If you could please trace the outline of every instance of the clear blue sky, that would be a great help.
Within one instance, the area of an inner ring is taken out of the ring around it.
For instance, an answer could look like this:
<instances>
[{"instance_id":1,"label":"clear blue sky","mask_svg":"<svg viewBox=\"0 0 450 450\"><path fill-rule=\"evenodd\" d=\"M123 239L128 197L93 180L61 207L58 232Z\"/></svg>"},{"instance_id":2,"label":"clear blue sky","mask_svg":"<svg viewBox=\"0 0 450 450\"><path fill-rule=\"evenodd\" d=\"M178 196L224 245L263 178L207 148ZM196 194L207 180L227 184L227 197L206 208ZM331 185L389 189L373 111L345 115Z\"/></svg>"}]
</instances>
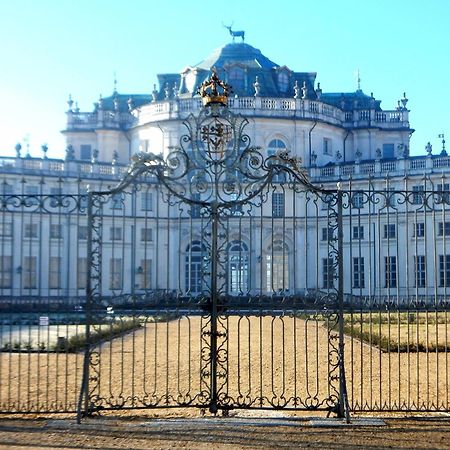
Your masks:
<instances>
[{"instance_id":1,"label":"clear blue sky","mask_svg":"<svg viewBox=\"0 0 450 450\"><path fill-rule=\"evenodd\" d=\"M430 140L436 153L440 148L439 133L445 132L450 146L450 0L326 0L302 1L231 0L222 2L169 0L156 2L142 0L0 0L0 155L14 155L14 145L29 135L31 155L41 156L40 147L45 141L49 146L49 156L63 157L64 141L59 131L65 127L66 102L70 92L82 111L90 111L99 94L106 96L113 92L113 72L117 72L119 93L150 93L157 73L176 72L205 58L215 49L229 42L231 38L221 24L234 21L234 28L246 31L246 42L261 50L270 59L295 71L315 71L323 90L329 92L355 91L356 87L356 69L360 69L362 90L382 100L383 109L394 109L404 90L409 100L411 126L416 129L411 142L412 154L424 154L425 143Z\"/></svg>"}]
</instances>

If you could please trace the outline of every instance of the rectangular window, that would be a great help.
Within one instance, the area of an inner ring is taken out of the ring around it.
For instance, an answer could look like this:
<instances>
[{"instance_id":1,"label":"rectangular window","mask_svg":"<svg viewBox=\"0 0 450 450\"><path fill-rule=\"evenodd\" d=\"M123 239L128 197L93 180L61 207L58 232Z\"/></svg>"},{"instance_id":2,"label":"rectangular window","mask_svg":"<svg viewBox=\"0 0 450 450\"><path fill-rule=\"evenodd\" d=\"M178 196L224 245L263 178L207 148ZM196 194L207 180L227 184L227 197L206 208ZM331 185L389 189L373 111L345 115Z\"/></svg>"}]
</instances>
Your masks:
<instances>
[{"instance_id":1,"label":"rectangular window","mask_svg":"<svg viewBox=\"0 0 450 450\"><path fill-rule=\"evenodd\" d=\"M87 240L88 234L88 227L83 225L80 225L78 228L78 239L81 240Z\"/></svg>"},{"instance_id":2,"label":"rectangular window","mask_svg":"<svg viewBox=\"0 0 450 450\"><path fill-rule=\"evenodd\" d=\"M352 231L352 239L355 240L363 240L364 238L364 226L359 225L357 226L353 226Z\"/></svg>"},{"instance_id":3,"label":"rectangular window","mask_svg":"<svg viewBox=\"0 0 450 450\"><path fill-rule=\"evenodd\" d=\"M24 237L27 238L37 238L38 236L38 224L34 224L26 223L28 224L24 224Z\"/></svg>"},{"instance_id":4,"label":"rectangular window","mask_svg":"<svg viewBox=\"0 0 450 450\"><path fill-rule=\"evenodd\" d=\"M110 240L115 241L119 241L123 239L123 236L122 227L110 227Z\"/></svg>"},{"instance_id":5,"label":"rectangular window","mask_svg":"<svg viewBox=\"0 0 450 450\"><path fill-rule=\"evenodd\" d=\"M277 218L284 217L285 215L285 197L284 193L273 193L272 196L272 211L273 217Z\"/></svg>"},{"instance_id":6,"label":"rectangular window","mask_svg":"<svg viewBox=\"0 0 450 450\"><path fill-rule=\"evenodd\" d=\"M383 237L386 239L392 239L396 237L396 225L394 224L385 224L384 227L384 232Z\"/></svg>"},{"instance_id":7,"label":"rectangular window","mask_svg":"<svg viewBox=\"0 0 450 450\"><path fill-rule=\"evenodd\" d=\"M25 194L28 195L38 195L39 193L39 186L33 185L29 185L25 186Z\"/></svg>"},{"instance_id":8,"label":"rectangular window","mask_svg":"<svg viewBox=\"0 0 450 450\"><path fill-rule=\"evenodd\" d=\"M439 222L438 225L438 236L450 236L450 222Z\"/></svg>"},{"instance_id":9,"label":"rectangular window","mask_svg":"<svg viewBox=\"0 0 450 450\"><path fill-rule=\"evenodd\" d=\"M122 289L122 259L118 258L111 258L110 261L110 281L109 285L110 289Z\"/></svg>"},{"instance_id":10,"label":"rectangular window","mask_svg":"<svg viewBox=\"0 0 450 450\"><path fill-rule=\"evenodd\" d=\"M37 258L34 256L24 257L23 264L23 269L22 273L23 277L23 288L28 289L37 288Z\"/></svg>"},{"instance_id":11,"label":"rectangular window","mask_svg":"<svg viewBox=\"0 0 450 450\"><path fill-rule=\"evenodd\" d=\"M2 186L1 191L2 195L12 195L13 193L13 186L5 183L3 183Z\"/></svg>"},{"instance_id":12,"label":"rectangular window","mask_svg":"<svg viewBox=\"0 0 450 450\"><path fill-rule=\"evenodd\" d=\"M62 225L60 224L50 224L50 238L53 239L62 239Z\"/></svg>"},{"instance_id":13,"label":"rectangular window","mask_svg":"<svg viewBox=\"0 0 450 450\"><path fill-rule=\"evenodd\" d=\"M235 204L230 207L230 211L232 215L237 216L241 216L243 213L241 204ZM231 194L229 199L231 202L239 200L238 199L238 195L236 194Z\"/></svg>"},{"instance_id":14,"label":"rectangular window","mask_svg":"<svg viewBox=\"0 0 450 450\"><path fill-rule=\"evenodd\" d=\"M12 223L8 222L4 222L6 223L0 223L0 236L7 237L11 237L12 235Z\"/></svg>"},{"instance_id":15,"label":"rectangular window","mask_svg":"<svg viewBox=\"0 0 450 450\"><path fill-rule=\"evenodd\" d=\"M80 289L84 289L86 288L87 278L87 258L85 257L80 257L78 258L77 267L77 288Z\"/></svg>"},{"instance_id":16,"label":"rectangular window","mask_svg":"<svg viewBox=\"0 0 450 450\"><path fill-rule=\"evenodd\" d=\"M423 204L424 198L424 186L422 185L417 185L412 187L413 195L412 193L411 203L417 205Z\"/></svg>"},{"instance_id":17,"label":"rectangular window","mask_svg":"<svg viewBox=\"0 0 450 450\"><path fill-rule=\"evenodd\" d=\"M440 287L449 287L450 285L450 255L439 255L439 283Z\"/></svg>"},{"instance_id":18,"label":"rectangular window","mask_svg":"<svg viewBox=\"0 0 450 450\"><path fill-rule=\"evenodd\" d=\"M50 190L50 195L61 195L62 193L62 188L60 187L51 187Z\"/></svg>"},{"instance_id":19,"label":"rectangular window","mask_svg":"<svg viewBox=\"0 0 450 450\"><path fill-rule=\"evenodd\" d=\"M364 196L363 192L354 192L351 198L351 206L354 208L360 209L363 208L364 202Z\"/></svg>"},{"instance_id":20,"label":"rectangular window","mask_svg":"<svg viewBox=\"0 0 450 450\"><path fill-rule=\"evenodd\" d=\"M331 139L327 138L323 138L323 154L326 155L332 155L332 143Z\"/></svg>"},{"instance_id":21,"label":"rectangular window","mask_svg":"<svg viewBox=\"0 0 450 450\"><path fill-rule=\"evenodd\" d=\"M12 256L0 256L0 288L11 288L12 286Z\"/></svg>"},{"instance_id":22,"label":"rectangular window","mask_svg":"<svg viewBox=\"0 0 450 450\"><path fill-rule=\"evenodd\" d=\"M322 228L322 241L328 241L333 240L334 235L333 230L333 228L329 227L325 228Z\"/></svg>"},{"instance_id":23,"label":"rectangular window","mask_svg":"<svg viewBox=\"0 0 450 450\"><path fill-rule=\"evenodd\" d=\"M354 257L353 260L353 287L356 288L364 288L365 286L364 260L364 257Z\"/></svg>"},{"instance_id":24,"label":"rectangular window","mask_svg":"<svg viewBox=\"0 0 450 450\"><path fill-rule=\"evenodd\" d=\"M425 235L425 225L423 222L419 222L414 224L413 236L416 237L424 237Z\"/></svg>"},{"instance_id":25,"label":"rectangular window","mask_svg":"<svg viewBox=\"0 0 450 450\"><path fill-rule=\"evenodd\" d=\"M385 287L388 288L396 288L397 286L397 261L396 256L389 256L385 257Z\"/></svg>"},{"instance_id":26,"label":"rectangular window","mask_svg":"<svg viewBox=\"0 0 450 450\"><path fill-rule=\"evenodd\" d=\"M139 268L138 266L137 272L139 279L139 288L142 289L150 289L151 287L151 278L152 264L152 260L150 259L145 259L141 260L141 262Z\"/></svg>"},{"instance_id":27,"label":"rectangular window","mask_svg":"<svg viewBox=\"0 0 450 450\"><path fill-rule=\"evenodd\" d=\"M200 218L201 216L201 206L197 204L193 204L191 205L190 214L192 218ZM192 199L196 201L200 201L201 200L200 195L201 194L195 193L193 194L192 195Z\"/></svg>"},{"instance_id":28,"label":"rectangular window","mask_svg":"<svg viewBox=\"0 0 450 450\"><path fill-rule=\"evenodd\" d=\"M425 287L426 277L426 271L425 256L421 255L419 256L415 256L414 258L415 276L415 286L418 287Z\"/></svg>"},{"instance_id":29,"label":"rectangular window","mask_svg":"<svg viewBox=\"0 0 450 450\"><path fill-rule=\"evenodd\" d=\"M119 193L117 194L113 194L111 198L111 209L118 210L119 210L123 209L123 199L121 194Z\"/></svg>"},{"instance_id":30,"label":"rectangular window","mask_svg":"<svg viewBox=\"0 0 450 450\"><path fill-rule=\"evenodd\" d=\"M57 207L61 207L62 205L62 201L61 197L62 193L62 188L60 187L51 187L50 190L50 195L55 197L50 200L50 206L54 208Z\"/></svg>"},{"instance_id":31,"label":"rectangular window","mask_svg":"<svg viewBox=\"0 0 450 450\"><path fill-rule=\"evenodd\" d=\"M144 211L153 211L153 194L154 193L146 191L148 192L142 192L141 195L141 210Z\"/></svg>"},{"instance_id":32,"label":"rectangular window","mask_svg":"<svg viewBox=\"0 0 450 450\"><path fill-rule=\"evenodd\" d=\"M443 203L447 204L450 203L450 184L448 183L442 183L444 184L439 184L437 185L438 197L437 202L439 203Z\"/></svg>"},{"instance_id":33,"label":"rectangular window","mask_svg":"<svg viewBox=\"0 0 450 450\"><path fill-rule=\"evenodd\" d=\"M323 258L322 261L323 284L323 288L328 289L333 288L334 284L334 271L333 258Z\"/></svg>"},{"instance_id":34,"label":"rectangular window","mask_svg":"<svg viewBox=\"0 0 450 450\"><path fill-rule=\"evenodd\" d=\"M391 159L395 157L394 146L394 144L392 143L385 143L387 144L383 144L383 150L382 157L385 159Z\"/></svg>"},{"instance_id":35,"label":"rectangular window","mask_svg":"<svg viewBox=\"0 0 450 450\"><path fill-rule=\"evenodd\" d=\"M51 256L49 260L49 288L52 289L59 289L61 286L61 273L60 269L61 265L61 257L57 256Z\"/></svg>"},{"instance_id":36,"label":"rectangular window","mask_svg":"<svg viewBox=\"0 0 450 450\"><path fill-rule=\"evenodd\" d=\"M153 241L152 230L151 228L142 228L141 231L141 241L144 242L151 242Z\"/></svg>"},{"instance_id":37,"label":"rectangular window","mask_svg":"<svg viewBox=\"0 0 450 450\"><path fill-rule=\"evenodd\" d=\"M92 152L91 145L86 145L80 145L80 159L83 160L88 160L90 161L92 157Z\"/></svg>"},{"instance_id":38,"label":"rectangular window","mask_svg":"<svg viewBox=\"0 0 450 450\"><path fill-rule=\"evenodd\" d=\"M37 196L39 193L39 186L33 185L29 185L25 186L25 194L28 196ZM30 206L39 204L39 199L36 197L32 197L30 198L26 198L24 204L28 207Z\"/></svg>"}]
</instances>

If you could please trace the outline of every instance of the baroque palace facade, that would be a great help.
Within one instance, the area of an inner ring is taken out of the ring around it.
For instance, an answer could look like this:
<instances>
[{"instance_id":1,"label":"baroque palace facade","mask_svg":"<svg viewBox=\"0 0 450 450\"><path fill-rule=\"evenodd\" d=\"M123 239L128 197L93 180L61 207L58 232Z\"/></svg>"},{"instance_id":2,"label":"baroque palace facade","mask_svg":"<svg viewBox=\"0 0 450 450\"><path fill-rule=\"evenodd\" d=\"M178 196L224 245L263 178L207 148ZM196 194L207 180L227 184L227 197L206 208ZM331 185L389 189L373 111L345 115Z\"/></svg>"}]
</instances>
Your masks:
<instances>
[{"instance_id":1,"label":"baroque palace facade","mask_svg":"<svg viewBox=\"0 0 450 450\"><path fill-rule=\"evenodd\" d=\"M3 208L0 225L1 234L0 297L78 299L84 295L87 267L86 252L88 231L84 205L64 213L71 206L58 203L57 195L84 194L89 190L104 190L116 185L125 173L132 156L139 152L167 155L178 145L186 130L183 123L191 114L198 115L203 105L196 91L215 67L220 78L232 86L233 93L228 102L231 111L249 120L245 132L266 157L283 150L300 159L313 185L335 189L337 184L349 194L344 220L344 250L348 263L344 289L346 293L363 297L442 298L450 284L450 259L446 250L446 235L450 235L450 216L446 221L446 209L450 160L444 150L434 155L429 144L423 156L410 156L410 137L412 133L405 94L393 110L382 110L381 101L359 89L350 93L324 93L313 72L297 72L273 62L251 45L232 42L218 49L198 65L187 67L177 74L161 74L151 95L121 94L115 89L111 96L98 99L92 112L81 112L72 99L68 101L66 136L67 147L65 160L47 159L45 146L42 159L23 155L20 146L16 146L17 158L0 158L1 190L5 199L27 194L29 204ZM169 206L161 203L157 184L150 182L145 190L138 191L133 205L114 197L105 209L103 255L104 264L103 289L110 294L146 290L196 293L201 290L202 254L201 236L194 222L201 219L201 214L190 214L179 237L171 237L171 226L161 219L171 215ZM322 197L305 208L297 205L280 186L269 195L270 206L261 217L257 239L252 236L252 225L239 225L228 246L227 289L233 293L261 292L296 293L326 289L333 283L329 260L329 229L325 215L326 203ZM46 195L49 207L36 207Z\"/></svg>"}]
</instances>

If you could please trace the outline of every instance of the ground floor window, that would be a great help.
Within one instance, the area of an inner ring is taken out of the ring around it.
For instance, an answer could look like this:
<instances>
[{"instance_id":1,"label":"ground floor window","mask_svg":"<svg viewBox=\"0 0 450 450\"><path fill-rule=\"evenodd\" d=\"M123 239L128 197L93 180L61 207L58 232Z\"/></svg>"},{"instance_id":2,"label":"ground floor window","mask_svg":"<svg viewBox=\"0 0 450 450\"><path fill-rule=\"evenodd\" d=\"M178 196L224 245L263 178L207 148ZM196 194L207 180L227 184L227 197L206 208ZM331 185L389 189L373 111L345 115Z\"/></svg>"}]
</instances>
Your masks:
<instances>
[{"instance_id":1,"label":"ground floor window","mask_svg":"<svg viewBox=\"0 0 450 450\"><path fill-rule=\"evenodd\" d=\"M289 289L289 250L285 243L281 240L276 240L268 249L266 257L266 288L268 292L277 292Z\"/></svg>"},{"instance_id":2,"label":"ground floor window","mask_svg":"<svg viewBox=\"0 0 450 450\"><path fill-rule=\"evenodd\" d=\"M228 292L232 294L243 295L248 291L249 281L248 283L249 271L249 264L248 247L243 241L234 241L229 244L227 254L228 252Z\"/></svg>"}]
</instances>

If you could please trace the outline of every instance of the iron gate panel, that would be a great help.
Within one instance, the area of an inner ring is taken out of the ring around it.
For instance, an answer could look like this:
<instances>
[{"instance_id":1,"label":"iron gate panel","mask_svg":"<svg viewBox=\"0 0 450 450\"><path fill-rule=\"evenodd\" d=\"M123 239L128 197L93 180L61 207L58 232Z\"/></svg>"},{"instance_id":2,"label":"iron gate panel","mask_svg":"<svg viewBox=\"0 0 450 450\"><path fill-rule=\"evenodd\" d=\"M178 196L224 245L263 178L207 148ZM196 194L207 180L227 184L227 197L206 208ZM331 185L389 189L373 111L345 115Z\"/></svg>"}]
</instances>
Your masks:
<instances>
[{"instance_id":1,"label":"iron gate panel","mask_svg":"<svg viewBox=\"0 0 450 450\"><path fill-rule=\"evenodd\" d=\"M9 185L4 181L1 188L0 205L0 413L9 414L76 412L83 366L83 354L75 351L76 345L70 338L83 332L85 324L82 306L84 302L84 283L81 291L77 285L77 259L84 254L81 245L68 255L62 243L79 240L78 229L87 225L85 196L77 194L53 195L43 192L43 182L38 193L31 195L16 194L12 191L6 192Z\"/></svg>"},{"instance_id":2,"label":"iron gate panel","mask_svg":"<svg viewBox=\"0 0 450 450\"><path fill-rule=\"evenodd\" d=\"M243 132L247 121L218 103L204 109L198 118L191 116L186 123L189 133L181 139L181 147L172 150L166 158L151 154L139 154L121 184L110 191L90 193L88 205L89 230L87 308L87 340L84 379L80 407L87 413L100 409L195 406L213 411L252 407L332 410L344 415L345 404L341 347L337 330L340 299L339 293L338 195L322 192L310 185L296 160L283 153L264 158ZM317 276L319 264L325 267L326 275L321 281ZM315 259L316 271L303 263ZM326 235L319 233L320 225L325 224ZM131 226L124 218L135 217Z\"/></svg>"},{"instance_id":3,"label":"iron gate panel","mask_svg":"<svg viewBox=\"0 0 450 450\"><path fill-rule=\"evenodd\" d=\"M449 386L450 370L448 351L449 339L449 256L449 197L444 178L437 187L426 177L419 188L412 189L405 178L405 190L394 190L387 179L384 191L376 190L373 185L363 191L350 182L343 195L343 228L348 233L343 239L343 266L349 268L344 278L344 310L342 318L346 346L345 355L350 407L354 411L448 411L450 404Z\"/></svg>"}]
</instances>

